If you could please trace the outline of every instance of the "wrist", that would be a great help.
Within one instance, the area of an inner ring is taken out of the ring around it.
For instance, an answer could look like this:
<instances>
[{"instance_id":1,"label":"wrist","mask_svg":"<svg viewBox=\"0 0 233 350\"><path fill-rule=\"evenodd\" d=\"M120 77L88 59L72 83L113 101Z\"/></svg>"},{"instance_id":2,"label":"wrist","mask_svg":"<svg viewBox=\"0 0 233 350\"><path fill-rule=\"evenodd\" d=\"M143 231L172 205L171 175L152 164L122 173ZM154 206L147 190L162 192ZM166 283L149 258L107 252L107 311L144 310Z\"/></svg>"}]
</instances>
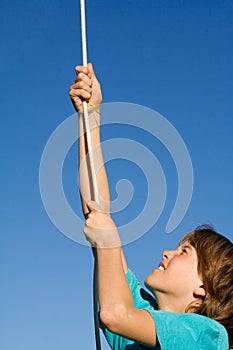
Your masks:
<instances>
[{"instance_id":1,"label":"wrist","mask_svg":"<svg viewBox=\"0 0 233 350\"><path fill-rule=\"evenodd\" d=\"M109 236L110 237L105 238L101 240L102 239L96 241L95 245L98 251L99 250L114 249L122 247L121 246L121 241L119 236L118 233L114 235L111 232Z\"/></svg>"},{"instance_id":2,"label":"wrist","mask_svg":"<svg viewBox=\"0 0 233 350\"><path fill-rule=\"evenodd\" d=\"M116 248L117 248L121 247L121 241L118 232L117 228L100 228L102 229L95 228L95 235L94 244L97 249Z\"/></svg>"},{"instance_id":3,"label":"wrist","mask_svg":"<svg viewBox=\"0 0 233 350\"><path fill-rule=\"evenodd\" d=\"M79 135L83 135L86 132L90 131L95 128L99 128L100 126L100 107L90 106L92 107L88 107L88 123L89 121L88 129L84 124L84 111L78 112L79 126Z\"/></svg>"},{"instance_id":4,"label":"wrist","mask_svg":"<svg viewBox=\"0 0 233 350\"><path fill-rule=\"evenodd\" d=\"M121 247L121 242L120 237L119 237L117 228L105 228L95 227L91 226L86 222L84 229L84 233L87 239L94 248L100 249L113 248L117 248Z\"/></svg>"}]
</instances>

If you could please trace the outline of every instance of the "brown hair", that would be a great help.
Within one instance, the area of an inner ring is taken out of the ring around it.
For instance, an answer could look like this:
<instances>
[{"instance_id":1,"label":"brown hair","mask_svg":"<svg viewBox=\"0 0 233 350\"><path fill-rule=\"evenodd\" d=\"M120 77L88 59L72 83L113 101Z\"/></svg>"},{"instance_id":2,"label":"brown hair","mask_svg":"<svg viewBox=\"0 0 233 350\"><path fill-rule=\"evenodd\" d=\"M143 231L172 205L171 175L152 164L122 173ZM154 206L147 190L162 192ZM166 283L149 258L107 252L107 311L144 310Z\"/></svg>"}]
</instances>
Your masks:
<instances>
[{"instance_id":1,"label":"brown hair","mask_svg":"<svg viewBox=\"0 0 233 350\"><path fill-rule=\"evenodd\" d=\"M207 225L203 225L198 227L192 232L183 237L180 243L187 241L194 247L197 253L198 261L198 272L202 280L207 295L196 304L190 304L186 311L188 312L192 312L206 316L219 322L225 327L228 333L230 347L233 347L233 244L230 240L218 233L211 227Z\"/></svg>"}]
</instances>

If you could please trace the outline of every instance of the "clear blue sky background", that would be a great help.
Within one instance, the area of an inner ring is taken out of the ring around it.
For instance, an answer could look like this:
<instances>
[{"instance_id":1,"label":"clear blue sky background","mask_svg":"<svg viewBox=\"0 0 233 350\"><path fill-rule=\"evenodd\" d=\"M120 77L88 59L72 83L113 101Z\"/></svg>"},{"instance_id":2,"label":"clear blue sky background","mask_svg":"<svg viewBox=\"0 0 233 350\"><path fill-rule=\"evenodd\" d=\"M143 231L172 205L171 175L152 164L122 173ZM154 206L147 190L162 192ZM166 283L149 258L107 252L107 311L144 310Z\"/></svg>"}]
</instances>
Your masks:
<instances>
[{"instance_id":1,"label":"clear blue sky background","mask_svg":"<svg viewBox=\"0 0 233 350\"><path fill-rule=\"evenodd\" d=\"M0 319L1 325L0 348L6 350L94 349L94 339L92 315L92 260L90 249L68 239L56 229L50 221L41 202L38 177L41 154L50 135L59 124L74 112L68 96L69 87L74 78L74 65L81 63L81 52L78 1L52 0L8 1L2 0L0 5L1 51L0 61L1 83L1 147L2 151L1 188L1 254L0 258L1 280ZM103 87L104 102L123 101L136 103L152 108L166 117L177 129L185 141L192 159L195 179L192 202L184 219L176 230L170 235L165 235L165 226L174 202L177 189L176 171L171 167L169 157L161 150L159 159L167 177L168 187L168 200L159 222L143 237L124 248L130 265L141 281L159 263L163 248L173 248L182 235L202 223L211 223L222 233L233 239L233 184L233 123L232 119L233 105L233 5L231 0L117 0L86 1L87 11L89 59L94 62L97 73ZM79 207L76 182L76 153L74 148L68 157L65 178L68 199ZM121 179L122 167L109 167L110 184L113 189L116 176ZM102 349L109 349L105 342Z\"/></svg>"}]
</instances>

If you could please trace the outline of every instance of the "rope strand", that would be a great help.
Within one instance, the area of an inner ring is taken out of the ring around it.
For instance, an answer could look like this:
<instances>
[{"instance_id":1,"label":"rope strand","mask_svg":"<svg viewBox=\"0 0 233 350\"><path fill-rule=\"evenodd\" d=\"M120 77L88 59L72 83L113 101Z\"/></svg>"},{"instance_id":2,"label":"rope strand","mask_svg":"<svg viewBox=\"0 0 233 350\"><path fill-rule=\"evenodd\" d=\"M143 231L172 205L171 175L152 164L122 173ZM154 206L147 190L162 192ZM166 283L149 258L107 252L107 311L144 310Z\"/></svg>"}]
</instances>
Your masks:
<instances>
[{"instance_id":1,"label":"rope strand","mask_svg":"<svg viewBox=\"0 0 233 350\"><path fill-rule=\"evenodd\" d=\"M92 147L89 122L87 105L86 101L83 101L83 113L84 129L86 136L87 146L89 154L89 159L90 165L89 172L90 180L93 185L93 196L92 200L99 204L98 189L96 176L93 156L92 151ZM93 285L93 308L94 318L95 334L96 350L101 350L101 346L99 326L99 317L98 313L99 309L98 302L98 264L96 251L97 250L93 249L94 259ZM81 24L82 46L82 51L83 65L87 67L87 49L86 30L85 7L85 0L80 0Z\"/></svg>"}]
</instances>

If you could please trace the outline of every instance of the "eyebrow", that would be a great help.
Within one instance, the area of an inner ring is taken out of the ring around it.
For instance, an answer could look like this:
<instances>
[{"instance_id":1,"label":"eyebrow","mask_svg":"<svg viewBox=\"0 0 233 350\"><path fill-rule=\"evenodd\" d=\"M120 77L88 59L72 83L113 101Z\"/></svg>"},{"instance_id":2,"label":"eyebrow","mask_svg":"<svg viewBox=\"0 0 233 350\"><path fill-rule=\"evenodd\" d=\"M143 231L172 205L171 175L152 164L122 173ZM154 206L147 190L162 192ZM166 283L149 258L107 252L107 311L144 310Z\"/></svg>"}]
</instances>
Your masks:
<instances>
[{"instance_id":1,"label":"eyebrow","mask_svg":"<svg viewBox=\"0 0 233 350\"><path fill-rule=\"evenodd\" d=\"M191 250L192 250L192 246L186 243L179 246L182 248L187 248Z\"/></svg>"}]
</instances>

